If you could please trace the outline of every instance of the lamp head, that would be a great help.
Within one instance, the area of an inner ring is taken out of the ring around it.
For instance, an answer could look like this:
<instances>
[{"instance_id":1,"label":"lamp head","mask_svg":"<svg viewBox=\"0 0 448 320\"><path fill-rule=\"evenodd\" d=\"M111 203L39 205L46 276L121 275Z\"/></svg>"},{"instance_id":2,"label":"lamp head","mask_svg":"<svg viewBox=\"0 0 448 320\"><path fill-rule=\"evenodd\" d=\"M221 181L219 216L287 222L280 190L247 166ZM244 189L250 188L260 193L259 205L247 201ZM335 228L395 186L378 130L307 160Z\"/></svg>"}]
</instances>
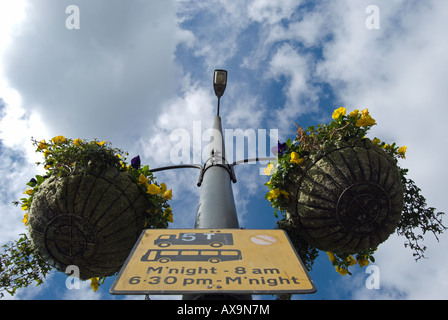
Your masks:
<instances>
[{"instance_id":1,"label":"lamp head","mask_svg":"<svg viewBox=\"0 0 448 320\"><path fill-rule=\"evenodd\" d=\"M227 80L227 71L225 70L218 69L214 71L214 73L213 84L215 93L218 98L219 98L223 95L226 88Z\"/></svg>"}]
</instances>

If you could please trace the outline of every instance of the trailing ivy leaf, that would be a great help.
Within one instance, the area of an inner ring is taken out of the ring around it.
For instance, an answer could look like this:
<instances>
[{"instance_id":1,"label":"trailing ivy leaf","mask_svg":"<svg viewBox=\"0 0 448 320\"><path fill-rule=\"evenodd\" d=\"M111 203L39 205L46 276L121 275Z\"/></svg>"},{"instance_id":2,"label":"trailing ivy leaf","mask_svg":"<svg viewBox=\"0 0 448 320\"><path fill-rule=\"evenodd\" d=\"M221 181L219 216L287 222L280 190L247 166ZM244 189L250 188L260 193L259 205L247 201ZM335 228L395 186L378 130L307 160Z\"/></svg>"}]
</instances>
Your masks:
<instances>
[{"instance_id":1,"label":"trailing ivy leaf","mask_svg":"<svg viewBox=\"0 0 448 320\"><path fill-rule=\"evenodd\" d=\"M33 178L26 184L26 185L34 188L37 184L37 180Z\"/></svg>"},{"instance_id":2,"label":"trailing ivy leaf","mask_svg":"<svg viewBox=\"0 0 448 320\"><path fill-rule=\"evenodd\" d=\"M405 247L409 247L414 251L413 255L416 261L425 257L426 246L420 244L424 239L423 235L431 231L438 241L438 235L447 229L442 223L443 212L436 212L435 208L427 206L425 197L421 193L421 189L417 187L414 181L406 178L407 170L401 170L402 178L402 183L404 190L404 202L402 215L397 228L397 233L406 237Z\"/></svg>"},{"instance_id":3,"label":"trailing ivy leaf","mask_svg":"<svg viewBox=\"0 0 448 320\"><path fill-rule=\"evenodd\" d=\"M46 275L49 273L52 267L39 257L34 248L30 239L23 233L19 239L18 240L3 246L2 247L6 249L0 253L0 298L4 295L1 291L5 291L12 295L16 293L17 289L26 287L33 282L36 281L37 285L41 284Z\"/></svg>"},{"instance_id":4,"label":"trailing ivy leaf","mask_svg":"<svg viewBox=\"0 0 448 320\"><path fill-rule=\"evenodd\" d=\"M36 175L36 181L39 186L44 180L44 178L40 175Z\"/></svg>"}]
</instances>

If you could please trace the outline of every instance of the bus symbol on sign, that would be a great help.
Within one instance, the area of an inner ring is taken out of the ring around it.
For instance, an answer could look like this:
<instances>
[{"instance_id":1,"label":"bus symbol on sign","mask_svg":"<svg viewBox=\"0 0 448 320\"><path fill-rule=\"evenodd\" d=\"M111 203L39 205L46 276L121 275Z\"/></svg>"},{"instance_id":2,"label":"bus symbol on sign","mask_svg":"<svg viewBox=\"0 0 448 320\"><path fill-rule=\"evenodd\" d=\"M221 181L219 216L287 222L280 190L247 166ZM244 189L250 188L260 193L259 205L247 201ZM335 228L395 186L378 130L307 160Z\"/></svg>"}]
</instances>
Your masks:
<instances>
[{"instance_id":1,"label":"bus symbol on sign","mask_svg":"<svg viewBox=\"0 0 448 320\"><path fill-rule=\"evenodd\" d=\"M195 249L183 249L179 250L169 249L156 250L150 249L142 256L140 260L143 262L150 261L157 261L161 263L167 263L171 261L207 261L211 263L218 263L222 261L236 261L242 259L241 250L224 250L202 249L197 250Z\"/></svg>"},{"instance_id":2,"label":"bus symbol on sign","mask_svg":"<svg viewBox=\"0 0 448 320\"><path fill-rule=\"evenodd\" d=\"M154 241L154 245L158 245L160 247L168 247L172 245L209 245L212 247L221 247L224 245L233 245L233 237L231 233L180 233L179 235L173 234L165 234L161 235Z\"/></svg>"}]
</instances>

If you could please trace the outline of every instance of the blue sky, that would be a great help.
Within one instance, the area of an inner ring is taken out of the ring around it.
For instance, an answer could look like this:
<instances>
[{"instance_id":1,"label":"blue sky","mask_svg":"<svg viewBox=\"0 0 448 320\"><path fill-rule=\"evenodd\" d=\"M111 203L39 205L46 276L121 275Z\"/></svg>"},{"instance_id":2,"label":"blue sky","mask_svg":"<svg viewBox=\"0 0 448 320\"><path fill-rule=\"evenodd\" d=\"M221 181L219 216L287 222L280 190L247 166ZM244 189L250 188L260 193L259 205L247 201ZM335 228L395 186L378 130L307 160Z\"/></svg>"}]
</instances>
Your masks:
<instances>
[{"instance_id":1,"label":"blue sky","mask_svg":"<svg viewBox=\"0 0 448 320\"><path fill-rule=\"evenodd\" d=\"M142 157L142 163L154 167L171 165L170 152L177 142L170 138L175 130L184 129L191 135L192 158L202 156L201 151L209 143L206 135L198 148L193 148L193 129L198 123L203 134L212 124L216 106L212 85L213 70L222 68L229 71L228 87L220 103L224 129L261 130L277 129L281 141L293 136L295 123L306 126L329 121L333 110L340 106L352 109L368 108L379 125L372 129L370 136L408 146L407 159L401 161L422 190L430 205L442 211L448 208L444 181L448 179L445 163L447 139L443 131L448 113L445 106L448 96L445 81L448 65L446 36L448 5L445 1L387 0L366 1L338 0L309 1L305 0L219 0L205 1L183 0L146 1L102 0L3 0L0 5L0 138L0 218L0 244L13 240L26 229L21 222L23 213L10 202L20 198L27 181L42 170L33 164L40 159L34 152L29 138L47 139L60 134L73 138L109 140L114 146ZM318 290L316 294L292 297L299 299L448 299L446 235L436 242L430 234L426 236L429 259L414 263L411 251L403 246L404 240L394 235L378 248L375 264L381 272L380 290L368 290L366 269L354 268L353 276L339 276L322 251L310 274ZM273 210L264 198L266 177L258 173L265 163L236 166L237 182L233 187L240 225L246 228L272 229L275 225ZM173 189L174 228L193 228L200 189L196 187L197 170L158 172L158 180ZM77 290L67 290L64 274L54 273L39 287L32 286L19 292L13 299L105 299L140 298L111 296L108 292L113 279L108 279L98 292L92 292L87 281ZM80 29L66 29L66 7L76 4L80 11ZM366 8L373 4L379 9L380 29L368 29Z\"/></svg>"}]
</instances>

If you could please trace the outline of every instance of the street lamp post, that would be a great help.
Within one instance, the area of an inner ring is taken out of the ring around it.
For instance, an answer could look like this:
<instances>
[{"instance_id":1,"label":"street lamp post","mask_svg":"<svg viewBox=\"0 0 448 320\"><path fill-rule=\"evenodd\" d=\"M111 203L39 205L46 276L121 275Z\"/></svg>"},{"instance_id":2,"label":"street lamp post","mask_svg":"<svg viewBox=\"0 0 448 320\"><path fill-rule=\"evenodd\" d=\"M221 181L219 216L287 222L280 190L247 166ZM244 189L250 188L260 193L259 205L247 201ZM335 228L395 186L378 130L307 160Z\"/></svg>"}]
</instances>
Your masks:
<instances>
[{"instance_id":1,"label":"street lamp post","mask_svg":"<svg viewBox=\"0 0 448 320\"><path fill-rule=\"evenodd\" d=\"M213 80L214 90L218 99L217 114L214 120L207 158L204 164L203 172L201 172L202 178L201 189L195 224L195 229L239 229L239 224L234 199L231 182L236 180L234 177L233 167L227 162L226 157L224 141L222 130L221 117L219 116L220 104L220 99L225 90L227 82L227 71L223 70L215 70ZM220 295L200 294L198 295L184 295L183 300L214 300L218 299L225 300L251 300L251 295Z\"/></svg>"},{"instance_id":2,"label":"street lamp post","mask_svg":"<svg viewBox=\"0 0 448 320\"><path fill-rule=\"evenodd\" d=\"M208 157L205 162L202 177L202 183L196 219L195 228L203 228L207 229L220 228L239 228L239 226L232 188L231 182L233 175L233 168L226 162L225 153L224 140L222 134L221 116L215 116L208 153Z\"/></svg>"},{"instance_id":3,"label":"street lamp post","mask_svg":"<svg viewBox=\"0 0 448 320\"><path fill-rule=\"evenodd\" d=\"M207 158L203 166L199 165L183 165L171 166L149 170L154 172L171 169L188 168L196 168L200 169L199 179L197 184L201 189L195 224L195 229L238 229L239 225L231 182L236 183L236 178L234 172L233 167L238 164L262 160L272 160L275 158L261 158L247 159L229 164L226 159L226 157L220 113L220 99L224 93L227 83L227 70L216 69L214 73L213 82L214 90L218 100L217 113L214 119ZM250 300L252 295L198 294L193 295L184 295L183 300Z\"/></svg>"},{"instance_id":4,"label":"street lamp post","mask_svg":"<svg viewBox=\"0 0 448 320\"><path fill-rule=\"evenodd\" d=\"M218 108L217 114L214 120L207 159L205 162L202 174L202 183L196 219L195 228L204 228L208 229L219 228L239 228L239 226L233 194L231 183L233 175L233 169L226 160L226 156L221 121L219 114L219 101L225 90L227 82L227 71L223 70L215 70L213 80L214 89L218 99Z\"/></svg>"}]
</instances>

